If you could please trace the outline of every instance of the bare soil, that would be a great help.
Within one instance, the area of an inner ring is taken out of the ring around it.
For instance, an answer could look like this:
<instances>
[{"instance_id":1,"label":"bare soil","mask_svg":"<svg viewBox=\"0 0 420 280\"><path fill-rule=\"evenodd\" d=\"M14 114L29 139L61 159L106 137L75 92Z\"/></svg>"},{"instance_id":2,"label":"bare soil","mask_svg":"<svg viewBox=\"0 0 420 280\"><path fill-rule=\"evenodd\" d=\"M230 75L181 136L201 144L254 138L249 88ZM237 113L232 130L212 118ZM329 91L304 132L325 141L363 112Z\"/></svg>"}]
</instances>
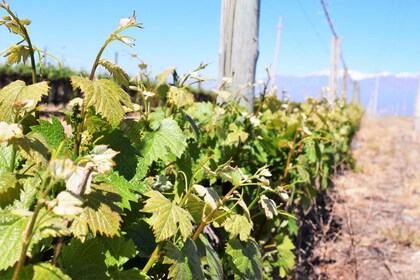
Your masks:
<instances>
[{"instance_id":1,"label":"bare soil","mask_svg":"<svg viewBox=\"0 0 420 280\"><path fill-rule=\"evenodd\" d=\"M335 179L334 190L330 193L324 217L318 225L318 231L314 238L309 263L312 272L304 278L315 279L420 279L420 132L413 131L413 119L396 117L367 117L363 121L361 127L354 140L354 155L356 162L356 171L346 171Z\"/></svg>"}]
</instances>

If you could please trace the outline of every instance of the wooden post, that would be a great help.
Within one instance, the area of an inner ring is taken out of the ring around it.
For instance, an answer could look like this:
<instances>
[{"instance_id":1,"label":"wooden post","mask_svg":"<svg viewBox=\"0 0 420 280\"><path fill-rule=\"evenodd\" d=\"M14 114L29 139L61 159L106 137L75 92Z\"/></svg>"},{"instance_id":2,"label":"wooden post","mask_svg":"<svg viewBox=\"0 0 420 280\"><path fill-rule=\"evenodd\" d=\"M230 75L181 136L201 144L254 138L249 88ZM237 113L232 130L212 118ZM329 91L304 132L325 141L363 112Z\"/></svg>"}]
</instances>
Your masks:
<instances>
[{"instance_id":1,"label":"wooden post","mask_svg":"<svg viewBox=\"0 0 420 280\"><path fill-rule=\"evenodd\" d=\"M371 97L369 109L369 113L373 116L376 116L377 114L378 93L379 89L379 75L377 75L376 78L375 83L375 87Z\"/></svg>"},{"instance_id":2,"label":"wooden post","mask_svg":"<svg viewBox=\"0 0 420 280\"><path fill-rule=\"evenodd\" d=\"M340 55L340 41L338 37L333 35L331 49L330 71L329 83L330 91L329 98L331 102L335 101L337 98L338 93L337 87L338 89L338 66Z\"/></svg>"},{"instance_id":3,"label":"wooden post","mask_svg":"<svg viewBox=\"0 0 420 280\"><path fill-rule=\"evenodd\" d=\"M347 104L347 90L348 84L347 86L348 80L348 72L347 68L344 68L343 70L342 87L342 98L345 104L346 102Z\"/></svg>"},{"instance_id":4,"label":"wooden post","mask_svg":"<svg viewBox=\"0 0 420 280\"><path fill-rule=\"evenodd\" d=\"M415 108L415 112L414 117L415 117L414 122L414 128L416 131L420 131L420 78L419 76L418 92L417 92Z\"/></svg>"},{"instance_id":5,"label":"wooden post","mask_svg":"<svg viewBox=\"0 0 420 280\"><path fill-rule=\"evenodd\" d=\"M351 103L360 105L361 104L360 95L360 89L359 85L357 81L354 81L353 84L353 93Z\"/></svg>"},{"instance_id":6,"label":"wooden post","mask_svg":"<svg viewBox=\"0 0 420 280\"><path fill-rule=\"evenodd\" d=\"M258 36L259 22L260 0L222 0L221 23L219 60L219 85L223 85L223 78L231 78L232 82L227 89L231 91L234 99L239 100L239 104L247 108L252 112L254 104L254 89L252 85L255 81L256 64L258 56ZM222 100L218 99L219 103Z\"/></svg>"},{"instance_id":7,"label":"wooden post","mask_svg":"<svg viewBox=\"0 0 420 280\"><path fill-rule=\"evenodd\" d=\"M279 21L277 26L276 27L277 31L276 38L275 50L274 57L272 65L271 74L272 75L271 82L271 88L275 87L276 85L277 72L278 60L279 50L281 33L282 25L282 17L279 17Z\"/></svg>"}]
</instances>

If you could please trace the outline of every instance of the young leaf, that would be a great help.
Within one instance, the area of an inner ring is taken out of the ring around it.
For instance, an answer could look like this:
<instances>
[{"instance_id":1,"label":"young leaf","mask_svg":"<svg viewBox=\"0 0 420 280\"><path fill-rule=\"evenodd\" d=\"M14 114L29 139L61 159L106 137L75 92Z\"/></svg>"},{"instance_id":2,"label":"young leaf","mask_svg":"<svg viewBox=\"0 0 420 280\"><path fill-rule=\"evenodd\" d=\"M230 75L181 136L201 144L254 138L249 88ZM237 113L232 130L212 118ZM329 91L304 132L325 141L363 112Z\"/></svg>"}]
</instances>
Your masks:
<instances>
[{"instance_id":1,"label":"young leaf","mask_svg":"<svg viewBox=\"0 0 420 280\"><path fill-rule=\"evenodd\" d=\"M48 145L51 149L57 149L62 141L64 140L66 136L65 135L64 128L62 124L58 118L54 116L50 116L52 121L51 123L48 121L40 119L38 120L39 124L40 125L32 126L31 129L33 132L41 134L45 139Z\"/></svg>"},{"instance_id":2,"label":"young leaf","mask_svg":"<svg viewBox=\"0 0 420 280\"><path fill-rule=\"evenodd\" d=\"M106 250L105 255L105 262L108 268L113 266L118 267L122 267L124 263L125 263L136 255L136 250L134 242L130 239L126 239L122 236L118 237L108 238L103 238L105 249Z\"/></svg>"},{"instance_id":3,"label":"young leaf","mask_svg":"<svg viewBox=\"0 0 420 280\"><path fill-rule=\"evenodd\" d=\"M104 59L100 59L99 62L99 64L106 68L109 73L113 76L117 83L122 84L120 85L128 86L129 84L129 77L127 73L119 66L115 64L108 60Z\"/></svg>"},{"instance_id":4,"label":"young leaf","mask_svg":"<svg viewBox=\"0 0 420 280\"><path fill-rule=\"evenodd\" d=\"M174 86L170 86L167 97L168 97L169 102L173 104L178 108L193 104L194 103L194 99L193 94L182 88L178 88Z\"/></svg>"},{"instance_id":5,"label":"young leaf","mask_svg":"<svg viewBox=\"0 0 420 280\"><path fill-rule=\"evenodd\" d=\"M181 250L171 243L167 243L165 247L166 253L163 263L172 264L171 268L170 266L168 277L176 280L191 279L205 279L202 271L200 259L197 253L197 249L196 245L192 239L188 238Z\"/></svg>"},{"instance_id":6,"label":"young leaf","mask_svg":"<svg viewBox=\"0 0 420 280\"><path fill-rule=\"evenodd\" d=\"M35 108L37 102L41 100L42 96L48 94L49 87L47 82L41 82L27 86L24 81L18 80L11 83L0 90L0 121L10 122L14 122L15 114L13 109L16 103L21 102L26 102L33 99L34 103L28 110Z\"/></svg>"},{"instance_id":7,"label":"young leaf","mask_svg":"<svg viewBox=\"0 0 420 280\"><path fill-rule=\"evenodd\" d=\"M268 219L273 219L273 217L278 215L278 213L275 201L271 199L264 195L263 194L260 198L260 202L261 206L262 207L267 218Z\"/></svg>"},{"instance_id":8,"label":"young leaf","mask_svg":"<svg viewBox=\"0 0 420 280\"><path fill-rule=\"evenodd\" d=\"M250 239L246 242L242 242L236 239L233 239L228 242L225 253L229 256L227 261L232 265L233 271L235 275L235 279L263 279L261 255L258 244L252 239Z\"/></svg>"},{"instance_id":9,"label":"young leaf","mask_svg":"<svg viewBox=\"0 0 420 280\"><path fill-rule=\"evenodd\" d=\"M22 239L23 233L29 221L28 217L17 216L9 214L1 213L0 218L0 270L3 270L14 265L19 259L22 249Z\"/></svg>"},{"instance_id":10,"label":"young leaf","mask_svg":"<svg viewBox=\"0 0 420 280\"><path fill-rule=\"evenodd\" d=\"M153 161L160 159L165 159L168 153L168 150L174 154L179 158L184 151L187 145L186 138L182 132L176 121L170 118L162 120L159 127L156 131L147 133L144 139L144 142L140 153L145 159L149 166Z\"/></svg>"},{"instance_id":11,"label":"young leaf","mask_svg":"<svg viewBox=\"0 0 420 280\"><path fill-rule=\"evenodd\" d=\"M107 183L113 187L118 193L121 197L122 200L120 202L116 202L116 205L122 208L126 209L131 210L130 201L137 201L137 198L135 194L131 191L134 187L125 178L121 176L117 173L112 171L102 176L98 176L98 180L99 179Z\"/></svg>"},{"instance_id":12,"label":"young leaf","mask_svg":"<svg viewBox=\"0 0 420 280\"><path fill-rule=\"evenodd\" d=\"M21 60L24 64L28 59L30 56L29 46L19 45L13 45L7 49L6 54L3 56L7 57L7 64L11 65L15 63L17 64L21 62Z\"/></svg>"},{"instance_id":13,"label":"young leaf","mask_svg":"<svg viewBox=\"0 0 420 280\"><path fill-rule=\"evenodd\" d=\"M150 197L146 200L144 208L140 211L147 213L155 213L151 218L151 223L157 242L168 239L177 233L178 227L184 240L192 233L193 228L191 223L193 219L190 213L165 197L160 192L152 190L146 193L145 196Z\"/></svg>"},{"instance_id":14,"label":"young leaf","mask_svg":"<svg viewBox=\"0 0 420 280\"><path fill-rule=\"evenodd\" d=\"M93 186L90 194L86 196L86 200L85 207L80 217L82 220L86 221L94 237L98 233L110 236L119 235L120 224L122 220L120 214L120 210L115 203L121 201L121 197L111 186L105 185L101 185L99 186ZM74 221L73 224L79 223L78 221Z\"/></svg>"},{"instance_id":15,"label":"young leaf","mask_svg":"<svg viewBox=\"0 0 420 280\"><path fill-rule=\"evenodd\" d=\"M209 205L212 210L216 209L219 205L221 202L221 200L218 194L215 190L210 187L207 188L201 185L199 185L195 184L193 187L198 194L199 196L204 197L204 201Z\"/></svg>"},{"instance_id":16,"label":"young leaf","mask_svg":"<svg viewBox=\"0 0 420 280\"><path fill-rule=\"evenodd\" d=\"M41 166L45 167L48 165L49 153L45 139L39 134L33 134L29 136L26 135L22 137L16 138L11 140L16 150L20 151L20 155L29 161Z\"/></svg>"},{"instance_id":17,"label":"young leaf","mask_svg":"<svg viewBox=\"0 0 420 280\"><path fill-rule=\"evenodd\" d=\"M64 246L62 252L60 266L66 274L67 274L73 279L87 280L90 279L108 279L105 273L107 269L105 262L104 245L99 239L95 238L87 240L87 241L83 243L73 238L69 244Z\"/></svg>"},{"instance_id":18,"label":"young leaf","mask_svg":"<svg viewBox=\"0 0 420 280\"><path fill-rule=\"evenodd\" d=\"M166 84L168 77L175 71L175 67L171 67L167 69L166 69L160 73L156 75L157 86L164 84Z\"/></svg>"},{"instance_id":19,"label":"young leaf","mask_svg":"<svg viewBox=\"0 0 420 280\"><path fill-rule=\"evenodd\" d=\"M231 239L236 238L238 234L240 239L240 240L245 241L250 237L250 235L253 225L252 221L249 221L247 217L240 215L232 213L225 221L223 225L226 231L229 232L229 238Z\"/></svg>"},{"instance_id":20,"label":"young leaf","mask_svg":"<svg viewBox=\"0 0 420 280\"><path fill-rule=\"evenodd\" d=\"M12 146L8 146L0 145L0 174L9 171L9 167L12 155Z\"/></svg>"},{"instance_id":21,"label":"young leaf","mask_svg":"<svg viewBox=\"0 0 420 280\"><path fill-rule=\"evenodd\" d=\"M113 127L116 127L122 120L125 114L124 105L131 109L134 109L133 105L129 96L121 87L111 80L103 79L92 81L86 78L75 76L70 77L74 89L75 88L79 88L85 94L86 102L86 106L92 107L103 117L108 120Z\"/></svg>"}]
</instances>

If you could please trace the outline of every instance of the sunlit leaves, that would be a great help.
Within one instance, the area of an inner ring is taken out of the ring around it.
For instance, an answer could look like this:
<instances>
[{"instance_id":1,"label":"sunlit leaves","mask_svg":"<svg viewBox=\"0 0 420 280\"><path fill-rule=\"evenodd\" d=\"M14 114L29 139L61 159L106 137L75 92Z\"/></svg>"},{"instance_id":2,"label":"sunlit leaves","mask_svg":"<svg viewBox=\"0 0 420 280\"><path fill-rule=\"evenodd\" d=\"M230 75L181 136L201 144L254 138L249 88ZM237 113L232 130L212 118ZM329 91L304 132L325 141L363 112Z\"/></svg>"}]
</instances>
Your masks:
<instances>
[{"instance_id":1,"label":"sunlit leaves","mask_svg":"<svg viewBox=\"0 0 420 280\"><path fill-rule=\"evenodd\" d=\"M130 259L136 255L136 251L134 242L130 239L126 239L122 236L118 237L110 238L104 238L104 243L106 251L105 254L105 262L108 267L114 266L116 267L120 267Z\"/></svg>"},{"instance_id":2,"label":"sunlit leaves","mask_svg":"<svg viewBox=\"0 0 420 280\"><path fill-rule=\"evenodd\" d=\"M22 236L27 224L29 220L28 217L24 217L1 213L0 218L0 270L6 269L14 265L18 261L20 254L22 250Z\"/></svg>"},{"instance_id":3,"label":"sunlit leaves","mask_svg":"<svg viewBox=\"0 0 420 280\"><path fill-rule=\"evenodd\" d=\"M21 102L26 102L29 100L34 100L33 105L26 110L29 110L35 107L37 102L39 102L43 96L48 94L49 87L47 82L41 82L27 86L24 81L18 80L11 83L0 90L0 121L11 122L15 121L16 112L14 111L14 107L16 103Z\"/></svg>"},{"instance_id":4,"label":"sunlit leaves","mask_svg":"<svg viewBox=\"0 0 420 280\"><path fill-rule=\"evenodd\" d=\"M106 68L108 72L112 75L117 82L118 83L122 85L127 86L129 85L129 77L127 73L119 66L115 64L110 61L105 59L101 59L100 61L99 59L99 64Z\"/></svg>"},{"instance_id":5,"label":"sunlit leaves","mask_svg":"<svg viewBox=\"0 0 420 280\"><path fill-rule=\"evenodd\" d=\"M32 126L31 128L33 132L41 134L45 139L48 145L51 149L57 149L60 144L65 138L64 128L62 124L58 118L54 116L51 116L51 122L44 120L40 119L38 120L39 124L40 125Z\"/></svg>"},{"instance_id":6,"label":"sunlit leaves","mask_svg":"<svg viewBox=\"0 0 420 280\"><path fill-rule=\"evenodd\" d=\"M30 51L28 46L20 45L14 45L10 47L9 47L6 52L4 56L7 57L7 62L8 64L12 64L16 63L17 64L21 62L25 63L28 59L30 56Z\"/></svg>"},{"instance_id":7,"label":"sunlit leaves","mask_svg":"<svg viewBox=\"0 0 420 280\"><path fill-rule=\"evenodd\" d=\"M187 91L186 89L173 86L172 85L169 89L167 97L168 97L170 103L174 104L178 108L193 104L194 103L194 99L193 94Z\"/></svg>"},{"instance_id":8,"label":"sunlit leaves","mask_svg":"<svg viewBox=\"0 0 420 280\"><path fill-rule=\"evenodd\" d=\"M178 157L180 157L184 151L187 145L185 136L175 120L168 118L163 120L162 120L157 130L146 134L141 151L140 150L141 155L145 158L147 163L149 164L159 159L165 159L170 151Z\"/></svg>"},{"instance_id":9,"label":"sunlit leaves","mask_svg":"<svg viewBox=\"0 0 420 280\"><path fill-rule=\"evenodd\" d=\"M239 239L243 241L245 241L249 238L253 225L252 221L248 220L247 216L235 214L230 214L223 224L224 227L229 234L230 239L234 239L235 238L239 235Z\"/></svg>"},{"instance_id":10,"label":"sunlit leaves","mask_svg":"<svg viewBox=\"0 0 420 280\"><path fill-rule=\"evenodd\" d=\"M150 223L153 229L156 239L158 242L169 238L176 234L179 230L184 240L192 233L193 228L191 223L193 219L190 213L176 204L175 202L168 199L158 191L150 191L145 194L148 198L142 211L142 212L155 214L150 219Z\"/></svg>"},{"instance_id":11,"label":"sunlit leaves","mask_svg":"<svg viewBox=\"0 0 420 280\"><path fill-rule=\"evenodd\" d=\"M111 80L103 79L92 81L86 78L76 76L72 76L70 79L74 88L79 88L85 95L86 106L92 107L103 117L108 120L113 127L117 126L121 121L125 115L125 111L123 105L133 110L134 108L129 96L121 87Z\"/></svg>"}]
</instances>

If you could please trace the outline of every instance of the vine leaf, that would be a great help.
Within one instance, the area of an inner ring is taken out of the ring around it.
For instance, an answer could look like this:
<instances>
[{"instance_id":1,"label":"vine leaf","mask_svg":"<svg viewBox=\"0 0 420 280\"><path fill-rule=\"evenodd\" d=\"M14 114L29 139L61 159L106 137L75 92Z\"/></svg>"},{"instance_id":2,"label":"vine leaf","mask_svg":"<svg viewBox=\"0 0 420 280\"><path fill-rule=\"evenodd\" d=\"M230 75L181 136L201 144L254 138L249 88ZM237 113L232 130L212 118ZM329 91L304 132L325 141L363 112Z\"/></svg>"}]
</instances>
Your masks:
<instances>
[{"instance_id":1,"label":"vine leaf","mask_svg":"<svg viewBox=\"0 0 420 280\"><path fill-rule=\"evenodd\" d=\"M204 279L204 277L201 266L201 262L197 252L197 247L195 243L189 237L181 250L171 243L167 243L165 246L166 254L163 263L166 264L172 264L171 268L170 266L168 277L176 280L191 279Z\"/></svg>"},{"instance_id":2,"label":"vine leaf","mask_svg":"<svg viewBox=\"0 0 420 280\"><path fill-rule=\"evenodd\" d=\"M166 69L160 73L156 75L156 78L157 86L159 86L163 84L166 84L168 77L174 73L175 69L175 67L171 67Z\"/></svg>"},{"instance_id":3,"label":"vine leaf","mask_svg":"<svg viewBox=\"0 0 420 280\"><path fill-rule=\"evenodd\" d=\"M215 280L219 279L223 279L224 276L223 271L223 266L221 261L216 251L211 245L205 235L201 234L200 233L199 238L196 242L200 258L201 258L203 263L207 269L207 273L209 274L210 278Z\"/></svg>"},{"instance_id":4,"label":"vine leaf","mask_svg":"<svg viewBox=\"0 0 420 280\"><path fill-rule=\"evenodd\" d=\"M38 263L34 265L31 264L24 266L21 271L20 275L20 279L43 280L72 280L69 276L63 273L60 268L56 267L49 263ZM10 269L2 273L0 270L0 279L12 279L14 271L14 269Z\"/></svg>"},{"instance_id":5,"label":"vine leaf","mask_svg":"<svg viewBox=\"0 0 420 280\"><path fill-rule=\"evenodd\" d=\"M11 65L15 63L17 64L21 62L25 63L28 59L30 56L30 51L28 46L20 45L13 45L7 49L6 54L3 56L7 57L7 64Z\"/></svg>"},{"instance_id":6,"label":"vine leaf","mask_svg":"<svg viewBox=\"0 0 420 280\"><path fill-rule=\"evenodd\" d=\"M122 236L118 237L110 238L104 238L104 243L106 252L105 253L105 262L108 267L116 266L117 267L121 267L125 263L131 258L133 258L136 254L136 248L134 242L130 239L126 239Z\"/></svg>"},{"instance_id":7,"label":"vine leaf","mask_svg":"<svg viewBox=\"0 0 420 280\"><path fill-rule=\"evenodd\" d=\"M2 173L0 171L0 207L3 208L8 205L12 203L13 203L14 200L19 199L20 194L21 186L18 181L15 174L10 172L6 172Z\"/></svg>"},{"instance_id":8,"label":"vine leaf","mask_svg":"<svg viewBox=\"0 0 420 280\"><path fill-rule=\"evenodd\" d=\"M20 102L27 102L31 100L35 103L25 109L28 111L36 107L36 103L40 101L43 95L48 95L49 88L48 83L44 81L30 85L26 86L25 81L18 80L11 83L0 90L0 121L10 122L14 122L15 114L13 109L15 105Z\"/></svg>"},{"instance_id":9,"label":"vine leaf","mask_svg":"<svg viewBox=\"0 0 420 280\"><path fill-rule=\"evenodd\" d=\"M108 60L104 59L100 59L99 62L99 64L103 66L114 78L116 81L118 83L122 85L127 86L129 85L129 77L127 73L119 66L116 64L115 64Z\"/></svg>"},{"instance_id":10,"label":"vine leaf","mask_svg":"<svg viewBox=\"0 0 420 280\"><path fill-rule=\"evenodd\" d=\"M264 195L263 194L260 198L260 202L261 206L262 207L267 218L268 219L273 219L273 217L278 215L278 213L275 201L271 199Z\"/></svg>"},{"instance_id":11,"label":"vine leaf","mask_svg":"<svg viewBox=\"0 0 420 280\"><path fill-rule=\"evenodd\" d=\"M72 239L71 242L63 247L60 266L66 274L67 274L73 279L78 279L82 280L86 279L108 279L105 273L107 269L105 262L104 245L98 238L92 238L83 243L76 239Z\"/></svg>"},{"instance_id":12,"label":"vine leaf","mask_svg":"<svg viewBox=\"0 0 420 280\"><path fill-rule=\"evenodd\" d=\"M25 229L29 221L28 217L17 216L9 214L2 213L0 216L0 270L3 270L14 265L19 259L22 249L22 236Z\"/></svg>"},{"instance_id":13,"label":"vine leaf","mask_svg":"<svg viewBox=\"0 0 420 280\"><path fill-rule=\"evenodd\" d=\"M130 201L137 201L137 197L131 190L135 188L134 186L123 177L118 174L118 173L112 171L102 176L98 176L98 180L99 179L105 182L113 187L118 193L121 197L121 201L116 202L115 204L121 208L125 208L126 209L131 210Z\"/></svg>"},{"instance_id":14,"label":"vine leaf","mask_svg":"<svg viewBox=\"0 0 420 280\"><path fill-rule=\"evenodd\" d=\"M51 149L57 149L62 141L64 140L66 136L65 135L64 128L62 124L58 118L54 116L51 116L51 123L48 121L40 119L38 120L39 124L40 125L32 126L31 128L33 132L41 134L45 139L48 145Z\"/></svg>"},{"instance_id":15,"label":"vine leaf","mask_svg":"<svg viewBox=\"0 0 420 280\"><path fill-rule=\"evenodd\" d=\"M258 244L252 239L250 239L246 242L242 242L236 239L232 239L227 244L225 253L229 256L227 257L229 265L232 265L232 268L235 275L235 279L263 279L261 254L259 248Z\"/></svg>"},{"instance_id":16,"label":"vine leaf","mask_svg":"<svg viewBox=\"0 0 420 280\"><path fill-rule=\"evenodd\" d=\"M146 134L141 151L140 152L145 159L149 166L153 161L160 159L165 159L169 151L176 155L179 159L187 146L186 138L176 121L170 118L168 118L161 121L160 125L156 131L150 132Z\"/></svg>"},{"instance_id":17,"label":"vine leaf","mask_svg":"<svg viewBox=\"0 0 420 280\"><path fill-rule=\"evenodd\" d=\"M8 171L9 170L9 166L12 156L12 151L13 147L11 146L0 145L0 174Z\"/></svg>"},{"instance_id":18,"label":"vine leaf","mask_svg":"<svg viewBox=\"0 0 420 280\"><path fill-rule=\"evenodd\" d=\"M278 235L275 239L277 245L276 247L278 252L278 256L276 264L279 268L281 278L282 277L284 277L290 273L294 266L295 262L295 256L293 252L295 248L295 247L291 239L287 236Z\"/></svg>"},{"instance_id":19,"label":"vine leaf","mask_svg":"<svg viewBox=\"0 0 420 280\"><path fill-rule=\"evenodd\" d=\"M118 126L125 114L125 111L123 105L133 110L134 108L129 95L117 84L113 80L101 79L93 81L86 78L76 76L72 76L70 78L74 89L79 88L85 94L86 106L88 107L92 107L103 117L108 120L113 127Z\"/></svg>"},{"instance_id":20,"label":"vine leaf","mask_svg":"<svg viewBox=\"0 0 420 280\"><path fill-rule=\"evenodd\" d=\"M244 241L248 240L252 229L253 224L252 221L249 221L248 218L242 215L235 214L231 214L224 222L223 225L225 229L229 234L230 239L234 239L235 237L239 235L240 240Z\"/></svg>"},{"instance_id":21,"label":"vine leaf","mask_svg":"<svg viewBox=\"0 0 420 280\"><path fill-rule=\"evenodd\" d=\"M174 86L170 86L167 97L168 97L169 102L173 104L177 107L180 108L194 103L194 99L193 94L182 88L178 88Z\"/></svg>"},{"instance_id":22,"label":"vine leaf","mask_svg":"<svg viewBox=\"0 0 420 280\"><path fill-rule=\"evenodd\" d=\"M184 240L191 234L193 229L192 224L193 219L190 213L165 197L160 192L151 190L144 195L150 198L146 200L144 208L140 211L147 213L154 213L150 220L157 242L168 239L177 233L178 227Z\"/></svg>"},{"instance_id":23,"label":"vine leaf","mask_svg":"<svg viewBox=\"0 0 420 280\"><path fill-rule=\"evenodd\" d=\"M212 210L213 210L217 209L219 204L221 204L221 200L217 192L213 189L209 187L207 188L201 185L196 184L192 187L194 187L194 189L198 194L198 195L203 197L206 204L209 205Z\"/></svg>"},{"instance_id":24,"label":"vine leaf","mask_svg":"<svg viewBox=\"0 0 420 280\"><path fill-rule=\"evenodd\" d=\"M21 156L29 161L42 166L46 167L48 163L49 153L46 142L42 135L33 133L35 134L30 135L26 135L21 137L15 138L10 141L14 145L15 149L19 151Z\"/></svg>"},{"instance_id":25,"label":"vine leaf","mask_svg":"<svg viewBox=\"0 0 420 280\"><path fill-rule=\"evenodd\" d=\"M86 196L86 203L80 218L87 223L94 236L98 233L110 236L119 235L120 224L122 220L120 213L120 208L116 206L116 202L121 202L121 196L109 185L92 186L92 192ZM76 227L79 222L76 220L72 223Z\"/></svg>"}]
</instances>

